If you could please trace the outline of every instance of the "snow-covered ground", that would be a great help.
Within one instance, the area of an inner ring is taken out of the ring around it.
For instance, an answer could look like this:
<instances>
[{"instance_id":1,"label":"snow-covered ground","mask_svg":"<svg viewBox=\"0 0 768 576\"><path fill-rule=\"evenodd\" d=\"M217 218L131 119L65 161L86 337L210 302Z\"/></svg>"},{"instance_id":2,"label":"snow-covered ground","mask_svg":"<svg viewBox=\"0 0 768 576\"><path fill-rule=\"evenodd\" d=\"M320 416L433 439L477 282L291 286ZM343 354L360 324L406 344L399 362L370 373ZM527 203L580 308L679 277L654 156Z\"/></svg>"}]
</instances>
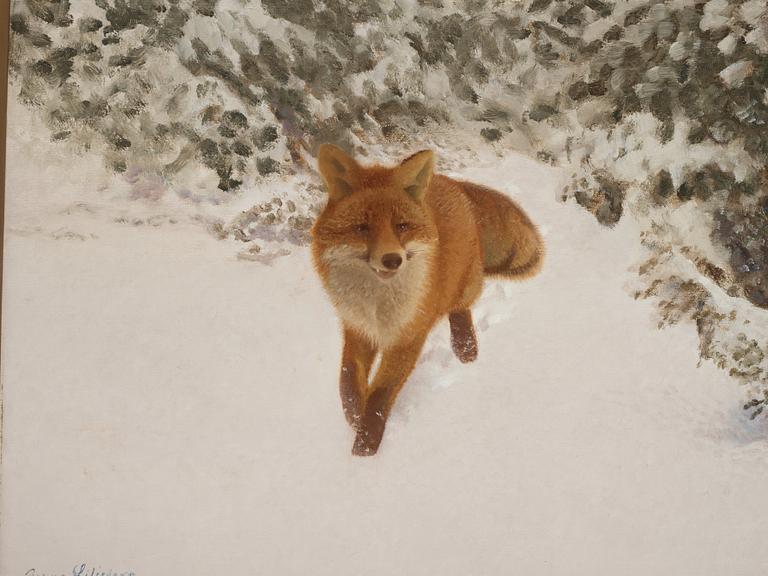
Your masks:
<instances>
[{"instance_id":1,"label":"snow-covered ground","mask_svg":"<svg viewBox=\"0 0 768 576\"><path fill-rule=\"evenodd\" d=\"M388 575L760 575L767 565L768 435L763 421L749 422L742 410L743 392L710 363L697 366L696 334L687 326L657 331L654 306L630 299L627 288L641 249L629 218L608 231L577 206L555 202L562 175L518 155L465 169L460 176L497 187L519 199L545 233L549 251L543 274L525 283L489 282L475 313L481 354L475 365L463 366L451 355L445 324L433 333L420 365L400 396L378 456L360 460L350 455L353 436L342 415L336 388L341 339L336 319L312 270L307 249L297 247L268 264L239 260L234 241L218 241L202 227L172 213L138 225L113 220L115 200L74 201L97 184L77 174L40 167L12 148L9 160L3 328L4 435L0 575L71 574L74 566L146 576L163 574Z\"/></svg>"}]
</instances>

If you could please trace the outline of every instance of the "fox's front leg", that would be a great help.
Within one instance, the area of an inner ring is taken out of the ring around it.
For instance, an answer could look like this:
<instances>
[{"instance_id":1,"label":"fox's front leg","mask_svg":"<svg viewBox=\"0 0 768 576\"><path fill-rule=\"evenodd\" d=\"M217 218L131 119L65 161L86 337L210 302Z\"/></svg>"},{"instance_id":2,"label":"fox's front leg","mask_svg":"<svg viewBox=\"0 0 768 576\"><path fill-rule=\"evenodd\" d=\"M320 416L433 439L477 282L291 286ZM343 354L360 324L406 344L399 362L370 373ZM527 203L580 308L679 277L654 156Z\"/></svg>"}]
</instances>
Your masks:
<instances>
[{"instance_id":1,"label":"fox's front leg","mask_svg":"<svg viewBox=\"0 0 768 576\"><path fill-rule=\"evenodd\" d=\"M412 371L420 353L427 334L424 334L410 340L387 349L382 354L381 364L374 378L366 399L363 413L353 447L353 454L361 456L376 454L382 438L388 416L399 392Z\"/></svg>"},{"instance_id":2,"label":"fox's front leg","mask_svg":"<svg viewBox=\"0 0 768 576\"><path fill-rule=\"evenodd\" d=\"M361 418L367 390L370 369L377 351L366 338L360 336L350 329L344 329L344 344L340 376L340 393L344 414L350 425L357 429Z\"/></svg>"}]
</instances>

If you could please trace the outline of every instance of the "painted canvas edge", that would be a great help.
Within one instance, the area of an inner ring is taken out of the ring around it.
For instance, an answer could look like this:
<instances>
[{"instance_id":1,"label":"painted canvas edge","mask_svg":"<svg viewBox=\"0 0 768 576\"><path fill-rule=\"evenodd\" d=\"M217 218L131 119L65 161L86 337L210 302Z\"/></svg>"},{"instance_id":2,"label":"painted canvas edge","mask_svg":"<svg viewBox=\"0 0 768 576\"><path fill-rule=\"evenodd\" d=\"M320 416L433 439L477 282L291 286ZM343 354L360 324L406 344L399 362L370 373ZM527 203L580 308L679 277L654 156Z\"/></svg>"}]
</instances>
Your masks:
<instances>
[{"instance_id":1,"label":"painted canvas edge","mask_svg":"<svg viewBox=\"0 0 768 576\"><path fill-rule=\"evenodd\" d=\"M5 213L6 143L8 77L10 0L0 0L0 328L3 320L2 308L4 256ZM0 370L0 463L3 458L3 436L4 420L3 415L4 383L1 367ZM2 365L2 343L4 339L4 332L0 329L0 368ZM0 478L0 485L2 485L2 478Z\"/></svg>"}]
</instances>

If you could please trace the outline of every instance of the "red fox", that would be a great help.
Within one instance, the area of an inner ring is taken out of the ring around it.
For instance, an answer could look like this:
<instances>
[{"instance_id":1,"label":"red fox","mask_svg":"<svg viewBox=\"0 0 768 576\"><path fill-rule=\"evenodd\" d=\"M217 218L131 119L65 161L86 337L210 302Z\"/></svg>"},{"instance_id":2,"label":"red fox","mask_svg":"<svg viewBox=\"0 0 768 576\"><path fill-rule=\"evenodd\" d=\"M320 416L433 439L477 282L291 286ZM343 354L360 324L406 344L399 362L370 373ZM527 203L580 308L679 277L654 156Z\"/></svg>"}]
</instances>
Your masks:
<instances>
[{"instance_id":1,"label":"red fox","mask_svg":"<svg viewBox=\"0 0 768 576\"><path fill-rule=\"evenodd\" d=\"M312 229L312 249L314 264L342 322L344 339L339 387L344 414L356 433L352 452L356 455L374 455L380 446L387 418L398 394L413 369L430 330L446 314L449 319L452 349L461 362L471 362L477 357L478 349L470 308L481 293L485 275L521 279L535 275L543 265L544 245L538 230L521 208L508 198L492 189L434 174L434 152L425 149L410 156L396 166L363 166L334 145L325 144L319 149L318 166L328 194L327 203ZM372 364L379 353L381 357L378 369L369 384Z\"/></svg>"}]
</instances>

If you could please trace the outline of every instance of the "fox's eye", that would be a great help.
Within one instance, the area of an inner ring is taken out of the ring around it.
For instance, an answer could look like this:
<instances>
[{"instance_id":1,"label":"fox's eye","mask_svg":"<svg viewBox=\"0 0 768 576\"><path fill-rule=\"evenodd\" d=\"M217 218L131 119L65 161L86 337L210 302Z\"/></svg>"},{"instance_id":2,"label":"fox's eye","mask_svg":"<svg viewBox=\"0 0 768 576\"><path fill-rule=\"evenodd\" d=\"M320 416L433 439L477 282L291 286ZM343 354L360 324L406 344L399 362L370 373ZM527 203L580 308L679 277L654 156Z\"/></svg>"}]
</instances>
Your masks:
<instances>
[{"instance_id":1,"label":"fox's eye","mask_svg":"<svg viewBox=\"0 0 768 576\"><path fill-rule=\"evenodd\" d=\"M402 223L398 223L396 227L399 232L404 232L410 229L411 225L410 224L405 222L400 222Z\"/></svg>"},{"instance_id":2,"label":"fox's eye","mask_svg":"<svg viewBox=\"0 0 768 576\"><path fill-rule=\"evenodd\" d=\"M355 226L355 230L360 233L364 233L368 232L369 228L369 227L367 223L362 223Z\"/></svg>"}]
</instances>

